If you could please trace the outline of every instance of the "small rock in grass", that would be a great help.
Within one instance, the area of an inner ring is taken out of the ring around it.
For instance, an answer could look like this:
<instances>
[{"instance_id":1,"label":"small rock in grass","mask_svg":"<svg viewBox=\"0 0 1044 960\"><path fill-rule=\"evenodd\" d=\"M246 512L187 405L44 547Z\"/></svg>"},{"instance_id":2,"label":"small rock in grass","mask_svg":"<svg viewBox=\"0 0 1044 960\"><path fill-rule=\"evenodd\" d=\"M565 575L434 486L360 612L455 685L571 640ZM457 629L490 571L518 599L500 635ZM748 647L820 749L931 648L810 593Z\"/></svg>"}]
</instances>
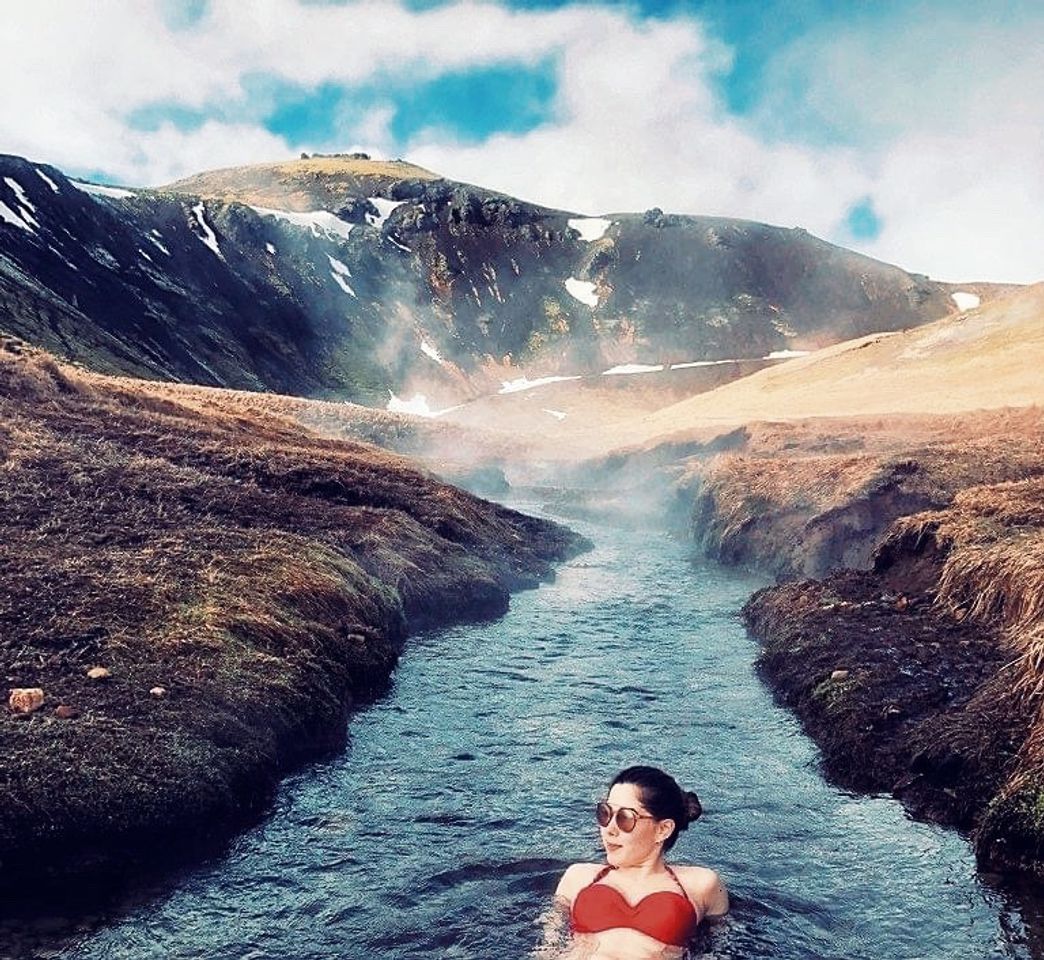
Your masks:
<instances>
[{"instance_id":1,"label":"small rock in grass","mask_svg":"<svg viewBox=\"0 0 1044 960\"><path fill-rule=\"evenodd\" d=\"M69 705L61 704L54 710L54 716L59 719L73 719L80 716L80 711L75 707Z\"/></svg>"},{"instance_id":2,"label":"small rock in grass","mask_svg":"<svg viewBox=\"0 0 1044 960\"><path fill-rule=\"evenodd\" d=\"M160 686L156 686L151 688L149 692L151 695L158 698L166 696L167 692L166 688Z\"/></svg>"},{"instance_id":3,"label":"small rock in grass","mask_svg":"<svg viewBox=\"0 0 1044 960\"><path fill-rule=\"evenodd\" d=\"M907 595L900 595L895 602L895 609L901 612L907 610L910 604Z\"/></svg>"},{"instance_id":4,"label":"small rock in grass","mask_svg":"<svg viewBox=\"0 0 1044 960\"><path fill-rule=\"evenodd\" d=\"M830 678L833 681L841 681L846 680L849 676L849 670L845 669L836 669L831 673Z\"/></svg>"},{"instance_id":5,"label":"small rock in grass","mask_svg":"<svg viewBox=\"0 0 1044 960\"><path fill-rule=\"evenodd\" d=\"M103 680L111 677L111 671L104 667L100 666L94 666L87 671L87 678L94 680Z\"/></svg>"},{"instance_id":6,"label":"small rock in grass","mask_svg":"<svg viewBox=\"0 0 1044 960\"><path fill-rule=\"evenodd\" d=\"M44 691L40 688L11 688L9 695L9 709L15 714L29 714L39 709L44 704Z\"/></svg>"}]
</instances>

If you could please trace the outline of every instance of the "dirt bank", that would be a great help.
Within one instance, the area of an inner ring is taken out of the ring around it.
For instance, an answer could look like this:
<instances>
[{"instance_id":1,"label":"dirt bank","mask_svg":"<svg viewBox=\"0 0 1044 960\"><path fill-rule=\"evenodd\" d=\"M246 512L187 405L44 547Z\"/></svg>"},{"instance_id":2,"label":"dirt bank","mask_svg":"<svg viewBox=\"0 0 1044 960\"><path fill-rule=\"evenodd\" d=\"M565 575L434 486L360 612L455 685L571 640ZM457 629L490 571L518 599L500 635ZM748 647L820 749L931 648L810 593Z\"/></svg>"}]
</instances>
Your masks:
<instances>
[{"instance_id":1,"label":"dirt bank","mask_svg":"<svg viewBox=\"0 0 1044 960\"><path fill-rule=\"evenodd\" d=\"M709 553L725 561L763 567L789 581L757 593L744 610L749 629L764 645L759 668L782 701L794 709L823 751L825 772L837 782L855 789L890 791L916 815L968 829L982 864L1044 875L1044 545L1044 417L1034 408L963 417L799 422L749 426L743 449L689 464L683 480L694 499L693 531Z\"/></svg>"},{"instance_id":2,"label":"dirt bank","mask_svg":"<svg viewBox=\"0 0 1044 960\"><path fill-rule=\"evenodd\" d=\"M0 345L0 660L5 689L43 690L43 706L23 715L4 708L0 717L0 886L24 890L36 880L111 870L163 856L164 850L224 835L265 803L280 775L296 762L343 742L348 711L388 677L407 633L421 626L501 614L510 592L551 576L551 564L581 550L584 543L565 529L483 501L439 482L404 459L358 443L323 440L293 424L243 410L225 414L186 407L139 384L81 373L8 340Z\"/></svg>"}]
</instances>

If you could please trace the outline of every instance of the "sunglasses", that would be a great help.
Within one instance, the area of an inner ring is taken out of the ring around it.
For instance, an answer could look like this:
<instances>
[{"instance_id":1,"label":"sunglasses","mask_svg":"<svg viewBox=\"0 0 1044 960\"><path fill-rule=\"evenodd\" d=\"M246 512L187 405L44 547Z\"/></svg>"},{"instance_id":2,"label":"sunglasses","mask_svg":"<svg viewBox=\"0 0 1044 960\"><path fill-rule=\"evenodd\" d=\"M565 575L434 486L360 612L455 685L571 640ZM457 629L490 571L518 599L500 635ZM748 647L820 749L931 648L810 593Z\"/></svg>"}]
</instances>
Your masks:
<instances>
[{"instance_id":1,"label":"sunglasses","mask_svg":"<svg viewBox=\"0 0 1044 960\"><path fill-rule=\"evenodd\" d=\"M611 805L605 801L599 801L595 809L597 821L600 827L607 827L615 819L617 827L624 833L629 833L633 831L639 821L643 819L657 819L650 815L642 815L632 808L622 807L616 809L615 814Z\"/></svg>"}]
</instances>

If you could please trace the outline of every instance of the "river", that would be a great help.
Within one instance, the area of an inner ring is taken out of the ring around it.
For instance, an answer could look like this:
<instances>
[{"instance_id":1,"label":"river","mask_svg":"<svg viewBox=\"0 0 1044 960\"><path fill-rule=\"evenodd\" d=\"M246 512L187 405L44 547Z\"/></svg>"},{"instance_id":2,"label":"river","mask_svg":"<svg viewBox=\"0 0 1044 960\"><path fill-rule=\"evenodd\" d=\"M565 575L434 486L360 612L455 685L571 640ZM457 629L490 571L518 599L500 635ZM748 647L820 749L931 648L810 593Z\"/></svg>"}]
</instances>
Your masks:
<instances>
[{"instance_id":1,"label":"river","mask_svg":"<svg viewBox=\"0 0 1044 960\"><path fill-rule=\"evenodd\" d=\"M522 958L538 938L536 921L562 869L573 860L599 858L592 806L617 768L639 761L662 765L703 799L706 816L683 834L672 856L717 867L733 892L733 914L704 937L700 947L707 958L877 959L1027 957L1036 955L1015 900L978 877L968 844L954 832L910 821L890 798L850 795L825 784L817 769L817 751L754 675L755 647L738 620L738 608L761 580L691 558L691 548L661 533L569 519L596 544L594 550L560 567L556 583L514 596L510 613L499 621L435 631L411 639L388 692L353 718L349 748L341 757L308 767L284 783L268 816L220 857L89 916L38 917L15 937L8 926L3 957L75 957L79 960L357 958Z\"/></svg>"}]
</instances>

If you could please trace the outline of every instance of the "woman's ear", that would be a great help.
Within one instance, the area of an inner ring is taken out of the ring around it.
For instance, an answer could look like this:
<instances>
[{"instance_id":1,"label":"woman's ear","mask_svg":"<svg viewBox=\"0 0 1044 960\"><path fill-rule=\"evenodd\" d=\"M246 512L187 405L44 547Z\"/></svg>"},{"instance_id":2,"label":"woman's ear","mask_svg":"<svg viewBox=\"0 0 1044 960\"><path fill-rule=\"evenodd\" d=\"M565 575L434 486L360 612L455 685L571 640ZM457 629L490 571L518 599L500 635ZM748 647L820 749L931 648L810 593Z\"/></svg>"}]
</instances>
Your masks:
<instances>
[{"instance_id":1,"label":"woman's ear","mask_svg":"<svg viewBox=\"0 0 1044 960\"><path fill-rule=\"evenodd\" d=\"M663 843L671 836L675 829L676 823L672 818L667 818L657 822L655 836L656 842Z\"/></svg>"}]
</instances>

